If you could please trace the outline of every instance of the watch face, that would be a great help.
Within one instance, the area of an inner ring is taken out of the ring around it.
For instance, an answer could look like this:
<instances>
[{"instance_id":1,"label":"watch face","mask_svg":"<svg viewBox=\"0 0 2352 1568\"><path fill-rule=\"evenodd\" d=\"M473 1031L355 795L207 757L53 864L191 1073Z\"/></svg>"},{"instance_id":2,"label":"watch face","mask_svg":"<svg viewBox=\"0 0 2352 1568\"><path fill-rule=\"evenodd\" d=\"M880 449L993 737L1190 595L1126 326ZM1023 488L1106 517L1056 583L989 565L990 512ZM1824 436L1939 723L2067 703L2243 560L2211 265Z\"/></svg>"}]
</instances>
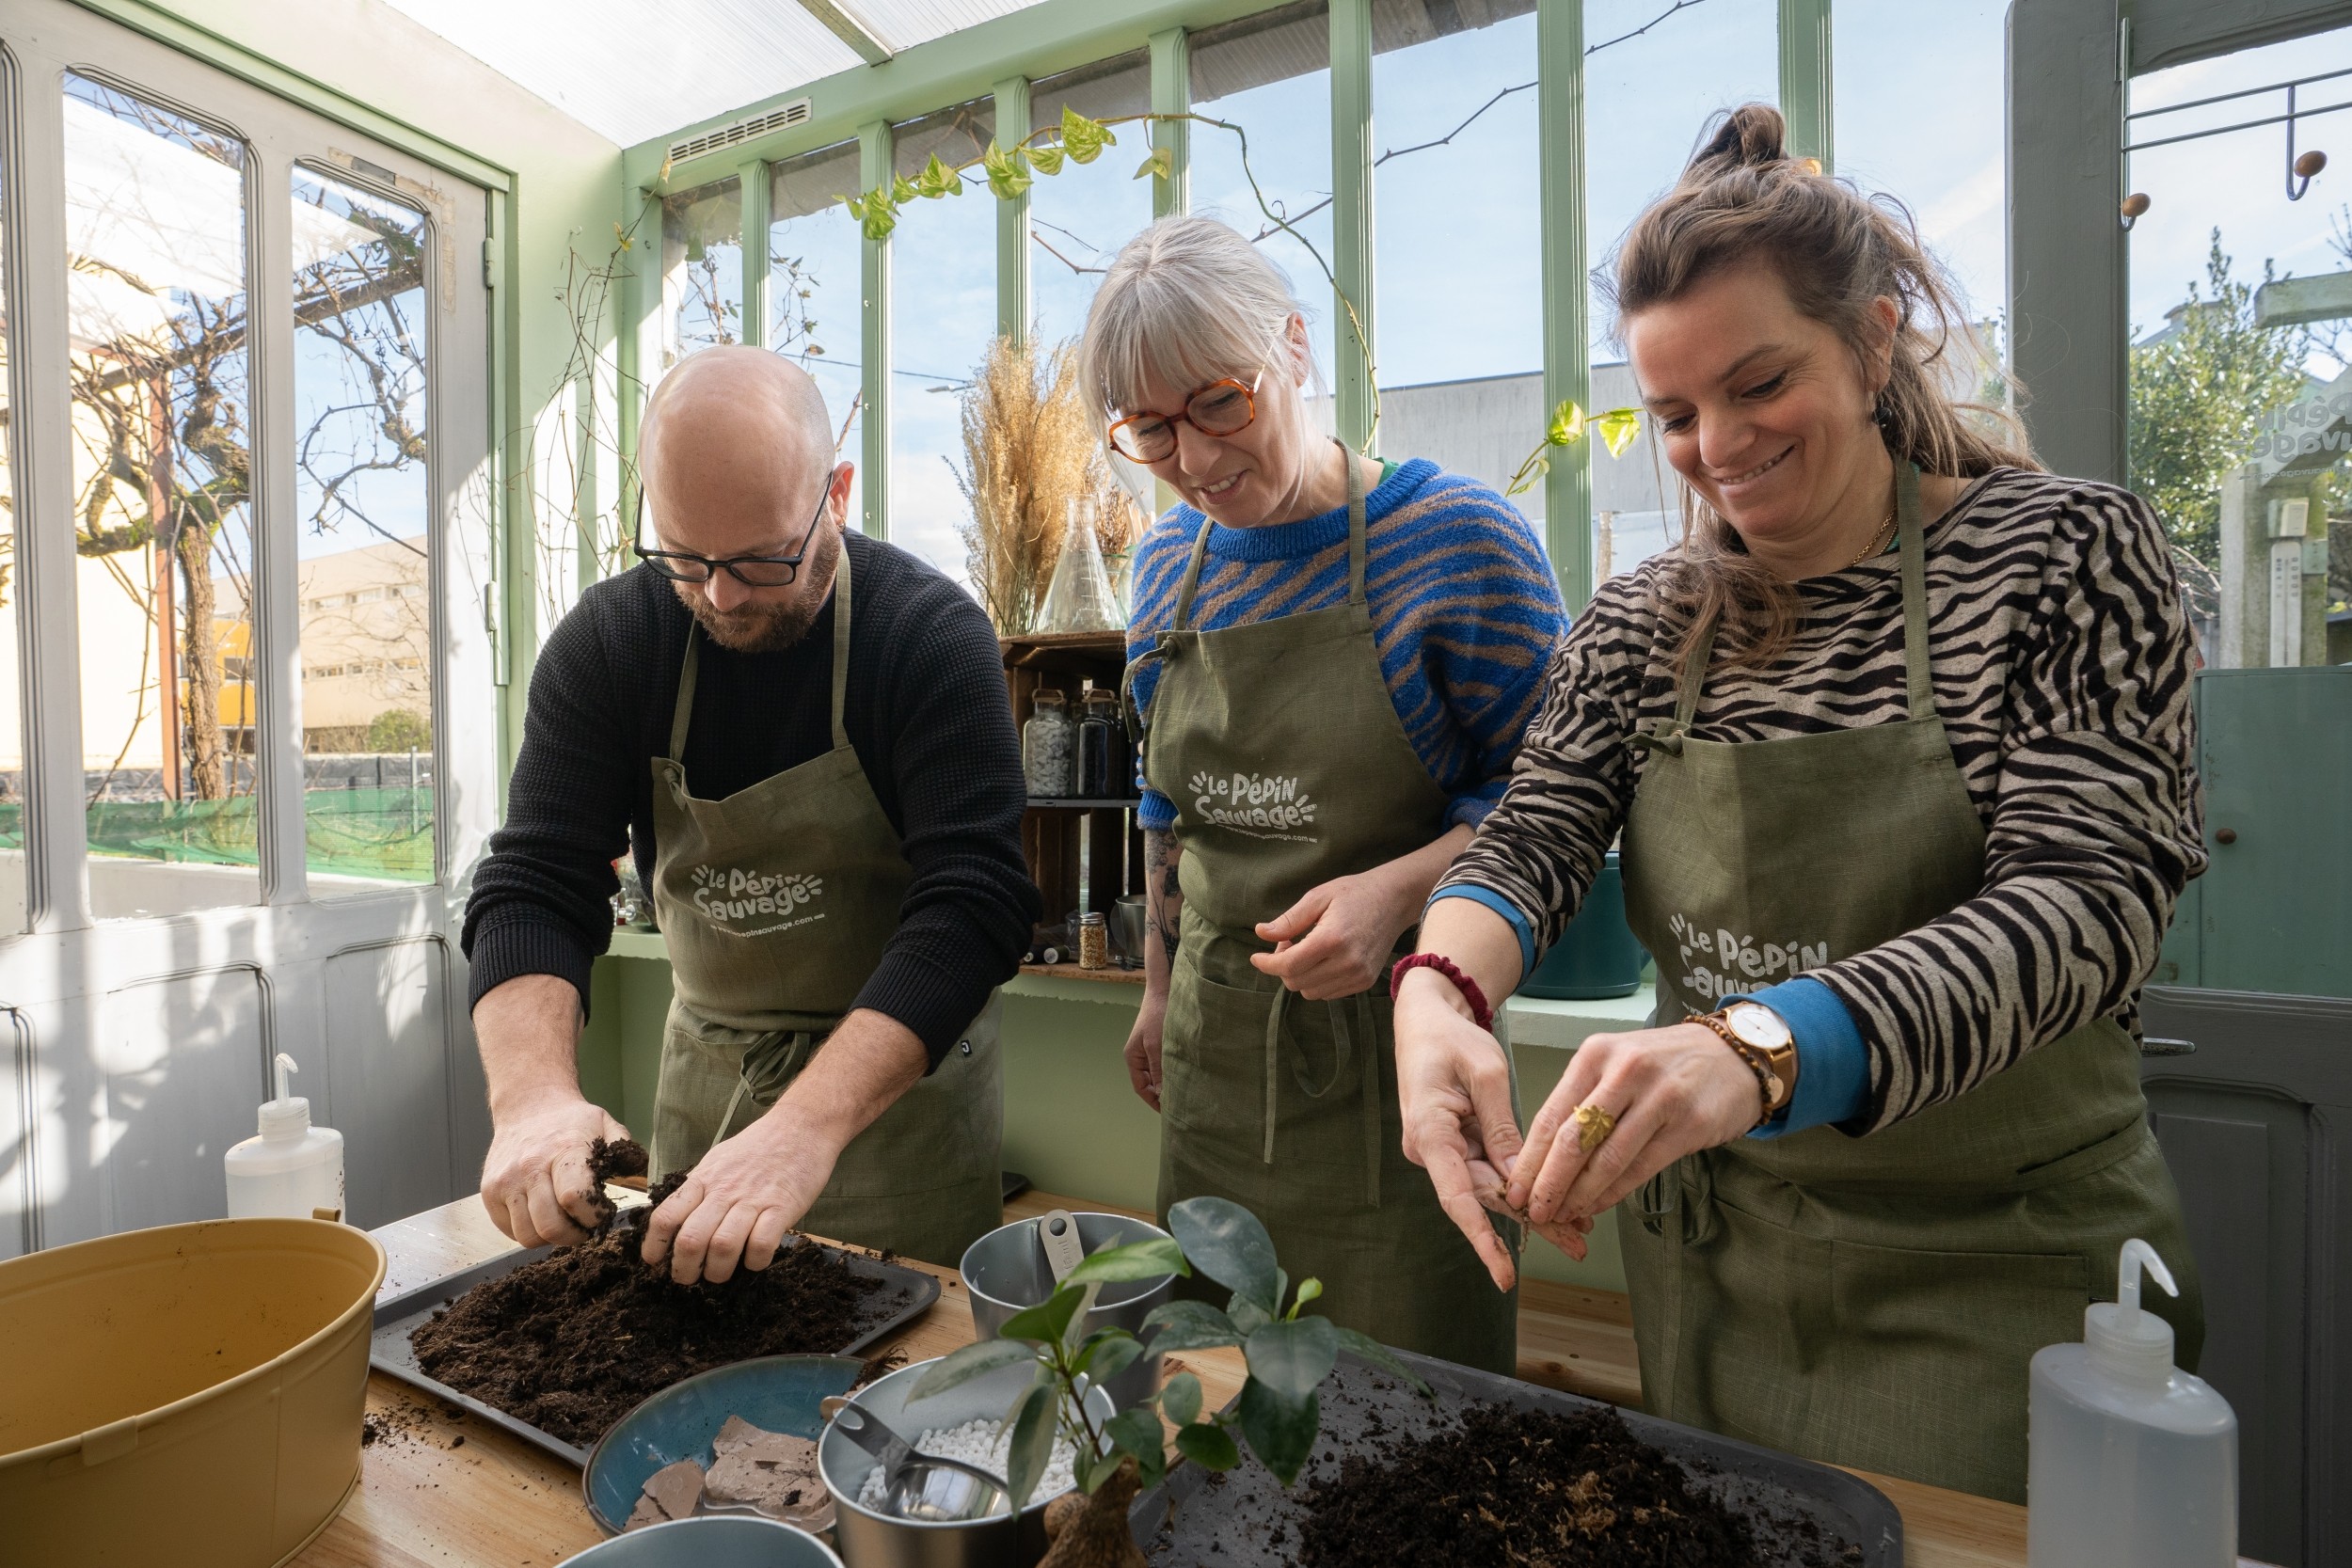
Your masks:
<instances>
[{"instance_id":1,"label":"watch face","mask_svg":"<svg viewBox=\"0 0 2352 1568\"><path fill-rule=\"evenodd\" d=\"M1743 1041L1766 1050L1778 1050L1791 1046L1792 1037L1785 1021L1770 1007L1758 1003L1743 1002L1732 1006L1724 1014L1725 1022Z\"/></svg>"}]
</instances>

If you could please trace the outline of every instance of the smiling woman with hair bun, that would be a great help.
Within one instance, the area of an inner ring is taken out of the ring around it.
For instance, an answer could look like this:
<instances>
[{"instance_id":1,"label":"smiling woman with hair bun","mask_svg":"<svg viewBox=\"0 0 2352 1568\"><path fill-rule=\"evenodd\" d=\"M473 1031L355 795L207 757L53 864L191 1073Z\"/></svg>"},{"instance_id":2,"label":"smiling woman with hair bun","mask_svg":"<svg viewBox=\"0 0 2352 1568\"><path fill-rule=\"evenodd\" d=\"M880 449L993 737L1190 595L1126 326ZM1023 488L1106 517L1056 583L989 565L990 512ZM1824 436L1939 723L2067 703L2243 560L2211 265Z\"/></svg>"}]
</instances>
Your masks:
<instances>
[{"instance_id":1,"label":"smiling woman with hair bun","mask_svg":"<svg viewBox=\"0 0 2352 1568\"><path fill-rule=\"evenodd\" d=\"M1657 441L1682 482L1682 545L1604 585L1556 657L1508 791L1437 890L1420 939L1437 962L1400 972L1396 1022L1406 1150L1458 1213L1483 1162L1508 1177L1497 1200L1575 1247L1574 1227L1617 1203L1647 1410L1819 1459L2023 1502L2028 1358L2042 1345L2080 1337L2083 1310L2128 1237L2153 1243L2185 1288L2162 1311L2193 1367L2202 1314L2175 1192L2149 1127L2137 1072L2137 1001L2184 884L2204 867L2189 704L2194 653L2158 519L2128 490L2041 472L2008 417L1954 397L1977 377L1964 315L1905 212L1787 155L1779 113L1748 104L1717 122L1676 186L1636 219L1613 262L1615 318ZM1487 996L1506 993L1572 918L1619 833L1629 917L1659 970L1653 1028L1589 1038L1521 1140L1498 1053L1453 970ZM1509 1259L1486 1249L1495 1283L1511 1283Z\"/></svg>"}]
</instances>

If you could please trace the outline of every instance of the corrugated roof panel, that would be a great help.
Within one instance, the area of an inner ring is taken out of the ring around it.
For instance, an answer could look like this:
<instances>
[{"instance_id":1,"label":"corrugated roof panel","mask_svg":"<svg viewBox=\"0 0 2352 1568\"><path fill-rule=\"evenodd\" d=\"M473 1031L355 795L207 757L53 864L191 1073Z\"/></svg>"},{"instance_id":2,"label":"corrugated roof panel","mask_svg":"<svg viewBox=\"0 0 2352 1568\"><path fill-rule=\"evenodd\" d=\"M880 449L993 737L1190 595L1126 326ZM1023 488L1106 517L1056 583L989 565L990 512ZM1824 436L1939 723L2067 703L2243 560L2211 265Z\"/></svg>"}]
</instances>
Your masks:
<instances>
[{"instance_id":1,"label":"corrugated roof panel","mask_svg":"<svg viewBox=\"0 0 2352 1568\"><path fill-rule=\"evenodd\" d=\"M389 0L393 7L586 125L626 147L778 95L862 63L856 52L803 7L788 0L668 0L657 10L629 0ZM1037 0L835 0L836 5L895 53L1023 8Z\"/></svg>"}]
</instances>

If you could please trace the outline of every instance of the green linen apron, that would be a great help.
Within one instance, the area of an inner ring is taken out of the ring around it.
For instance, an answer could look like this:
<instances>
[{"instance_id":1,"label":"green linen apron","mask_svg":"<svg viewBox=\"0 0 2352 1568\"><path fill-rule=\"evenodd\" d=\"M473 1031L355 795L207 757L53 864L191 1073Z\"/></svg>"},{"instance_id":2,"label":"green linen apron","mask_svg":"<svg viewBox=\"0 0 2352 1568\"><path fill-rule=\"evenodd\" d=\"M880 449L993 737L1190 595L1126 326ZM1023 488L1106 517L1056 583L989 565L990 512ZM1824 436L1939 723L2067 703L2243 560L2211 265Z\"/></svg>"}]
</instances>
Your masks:
<instances>
[{"instance_id":1,"label":"green linen apron","mask_svg":"<svg viewBox=\"0 0 2352 1568\"><path fill-rule=\"evenodd\" d=\"M1385 1343L1493 1370L1516 1370L1516 1294L1494 1291L1475 1252L1439 1208L1426 1175L1405 1159L1387 984L1329 1003L1304 1002L1248 960L1271 947L1253 931L1318 884L1419 850L1442 832L1448 799L1413 751L1383 678L1366 595L1366 521L1361 479L1349 458L1349 594L1343 605L1214 631L1187 627L1211 524L1199 530L1169 628L1141 657L1165 661L1148 721L1145 776L1176 805L1184 913L1164 1028L1160 1212L1192 1196L1221 1196L1246 1206L1263 1222L1293 1281L1317 1276L1327 1290L1316 1309Z\"/></svg>"},{"instance_id":2,"label":"green linen apron","mask_svg":"<svg viewBox=\"0 0 2352 1568\"><path fill-rule=\"evenodd\" d=\"M1968 1092L1859 1139L1823 1126L1774 1140L1742 1140L1684 1158L1641 1190L1639 1223L1620 1227L1646 1405L1655 1414L1813 1458L2011 1501L2025 1501L2028 1360L2041 1346L2081 1338L2083 1307L2111 1288L2122 1242L2139 1235L2165 1256L2185 1293L2160 1304L2191 1367L2201 1338L2201 1300L2171 1180L2147 1123L2135 1042L2113 1019L2099 1019L2042 1046ZM1711 644L1703 635L1681 673L1674 721L1636 737L1650 752L1625 826L1622 860L1630 926L1658 961L1660 1024L1716 1007L1720 999L1839 960L1920 927L1981 891L1985 837L1933 705L1917 472L1906 464L1898 483L1908 721L1739 745L1690 735Z\"/></svg>"},{"instance_id":3,"label":"green linen apron","mask_svg":"<svg viewBox=\"0 0 2352 1568\"><path fill-rule=\"evenodd\" d=\"M851 1006L895 931L913 870L848 738L843 718L851 626L850 554L840 552L834 591L830 752L716 801L691 795L682 761L694 698L701 631L690 631L667 755L652 761L657 856L652 890L674 978L656 1099L653 1177L692 1166L707 1149L772 1106ZM847 1148L801 1229L952 1267L971 1242L1002 1223L999 1150L1002 1118L997 997L993 999L935 1069L910 1088Z\"/></svg>"}]
</instances>

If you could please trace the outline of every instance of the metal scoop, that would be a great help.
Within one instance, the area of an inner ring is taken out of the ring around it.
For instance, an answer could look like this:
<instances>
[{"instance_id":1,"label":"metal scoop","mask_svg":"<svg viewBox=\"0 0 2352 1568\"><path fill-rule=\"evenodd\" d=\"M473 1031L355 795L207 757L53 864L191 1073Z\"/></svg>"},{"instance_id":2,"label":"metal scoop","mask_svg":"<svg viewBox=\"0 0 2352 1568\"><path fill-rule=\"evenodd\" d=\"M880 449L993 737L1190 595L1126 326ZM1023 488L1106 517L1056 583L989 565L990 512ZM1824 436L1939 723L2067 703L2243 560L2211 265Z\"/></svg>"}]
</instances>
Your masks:
<instances>
[{"instance_id":1,"label":"metal scoop","mask_svg":"<svg viewBox=\"0 0 2352 1568\"><path fill-rule=\"evenodd\" d=\"M923 1454L870 1413L850 1400L836 1396L824 1399L820 1408L836 1428L882 1465L884 1495L881 1511L889 1516L926 1523L965 1522L1009 1512L1003 1481L987 1470L959 1460Z\"/></svg>"}]
</instances>

